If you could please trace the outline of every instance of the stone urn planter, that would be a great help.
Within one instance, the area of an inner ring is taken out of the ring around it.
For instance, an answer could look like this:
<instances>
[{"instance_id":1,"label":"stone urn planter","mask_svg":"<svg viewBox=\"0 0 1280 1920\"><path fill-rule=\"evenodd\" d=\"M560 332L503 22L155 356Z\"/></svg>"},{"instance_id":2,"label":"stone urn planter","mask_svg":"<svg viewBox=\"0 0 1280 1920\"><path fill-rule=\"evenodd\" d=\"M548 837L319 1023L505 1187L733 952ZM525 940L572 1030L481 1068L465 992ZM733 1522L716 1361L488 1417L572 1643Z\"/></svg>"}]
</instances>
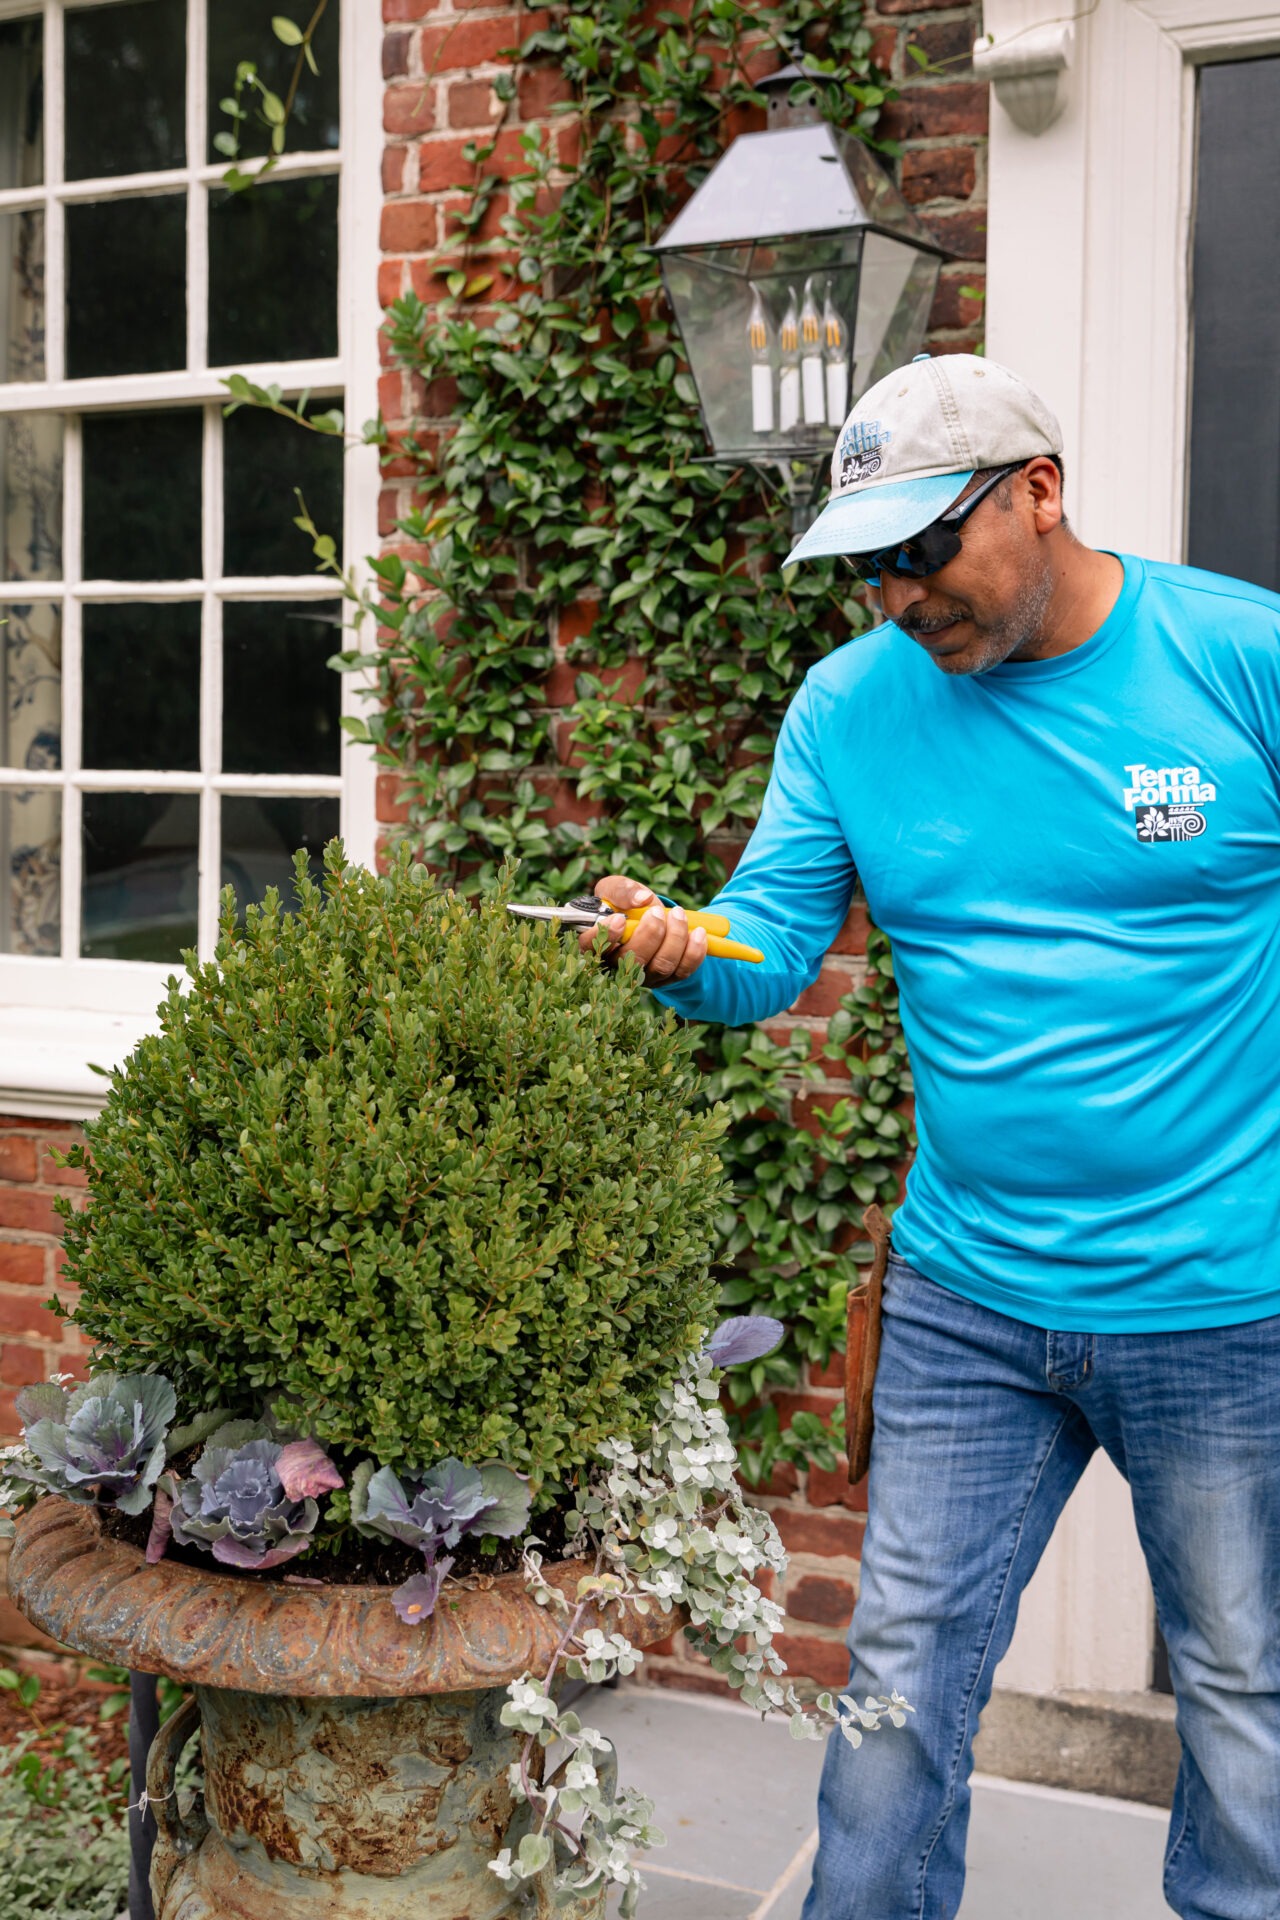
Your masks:
<instances>
[{"instance_id":1,"label":"stone urn planter","mask_svg":"<svg viewBox=\"0 0 1280 1920\"><path fill-rule=\"evenodd\" d=\"M158 1920L524 1920L553 1914L550 1873L512 1893L487 1868L501 1847L518 1841L528 1822L505 1777L521 1738L499 1722L507 1684L527 1670L545 1671L558 1637L557 1617L531 1599L518 1572L449 1585L431 1621L411 1628L398 1621L384 1586L314 1586L261 1576L247 1579L166 1560L148 1566L138 1549L104 1536L94 1509L47 1496L19 1520L9 1567L10 1595L28 1619L74 1651L190 1684L194 1696L162 1728L151 1750L147 1791L159 1828L151 1881ZM672 1616L615 1607L602 1608L593 1624L624 1632L637 1647L670 1633ZM187 1808L174 1792L181 1750L200 1735L205 1791ZM606 1899L602 1888L555 1912L572 1920L599 1920ZM548 1580L571 1596L588 1563L567 1562L544 1569Z\"/></svg>"}]
</instances>

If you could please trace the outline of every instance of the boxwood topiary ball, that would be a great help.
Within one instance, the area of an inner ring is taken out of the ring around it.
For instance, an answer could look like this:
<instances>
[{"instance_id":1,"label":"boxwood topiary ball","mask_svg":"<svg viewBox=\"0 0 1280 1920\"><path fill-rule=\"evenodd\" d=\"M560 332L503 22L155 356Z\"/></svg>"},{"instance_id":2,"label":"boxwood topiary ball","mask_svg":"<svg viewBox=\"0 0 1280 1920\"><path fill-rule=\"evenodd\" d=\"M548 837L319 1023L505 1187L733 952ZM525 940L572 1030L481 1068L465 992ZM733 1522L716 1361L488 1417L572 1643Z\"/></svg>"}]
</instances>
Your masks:
<instances>
[{"instance_id":1,"label":"boxwood topiary ball","mask_svg":"<svg viewBox=\"0 0 1280 1920\"><path fill-rule=\"evenodd\" d=\"M473 910L400 855L384 878L346 864L336 841L326 852L323 890L297 861L297 912L284 913L273 893L238 926L227 894L216 959L169 988L159 1025L114 1075L103 1113L87 1127L90 1207L67 1217L66 1278L81 1290L74 1318L108 1363L169 1374L184 1416L213 1404L253 1414L270 1395L280 1411L323 1443L367 1450L381 1463L420 1469L442 1455L499 1460L529 1474L544 1505L606 1437L643 1431L656 1398L714 1312L709 1256L727 1191L714 1146L721 1120L698 1106L690 1037L656 1008L631 962L612 974L551 928L514 922L499 895Z\"/></svg>"}]
</instances>

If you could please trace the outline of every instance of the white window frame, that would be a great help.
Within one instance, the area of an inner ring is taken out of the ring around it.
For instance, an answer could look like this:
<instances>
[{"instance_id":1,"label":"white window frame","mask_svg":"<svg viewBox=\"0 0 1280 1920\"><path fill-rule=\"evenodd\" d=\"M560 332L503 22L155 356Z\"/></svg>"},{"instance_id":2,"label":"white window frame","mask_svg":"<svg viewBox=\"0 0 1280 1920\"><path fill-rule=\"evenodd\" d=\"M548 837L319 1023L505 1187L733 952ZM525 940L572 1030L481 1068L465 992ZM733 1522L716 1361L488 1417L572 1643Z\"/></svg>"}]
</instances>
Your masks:
<instances>
[{"instance_id":1,"label":"white window frame","mask_svg":"<svg viewBox=\"0 0 1280 1920\"><path fill-rule=\"evenodd\" d=\"M984 25L996 45L1073 17L1075 37L1061 117L1040 136L1019 131L992 94L987 279L987 352L1026 377L1056 411L1063 426L1068 508L1077 531L1090 545L1176 563L1185 560L1191 339L1189 265L1194 207L1197 65L1280 52L1280 0L1099 0L1067 10L1048 0L985 0ZM1155 1609L1126 1489L1113 1466L1099 1456L1086 1473L1023 1600L1015 1639L998 1683L1032 1692L1142 1690L1150 1686Z\"/></svg>"},{"instance_id":2,"label":"white window frame","mask_svg":"<svg viewBox=\"0 0 1280 1920\"><path fill-rule=\"evenodd\" d=\"M226 167L206 164L205 20L209 0L188 0L186 168L70 183L62 181L62 0L45 0L45 181L41 187L0 192L0 213L43 206L46 214L46 383L0 383L0 413L64 413L63 581L0 584L0 603L58 600L63 604L62 769L54 774L0 768L2 788L61 788L63 924L70 928L80 884L79 796L85 791L181 791L201 794L199 942L202 955L211 951L216 928L215 794L340 795L343 839L352 858L372 864L376 841L376 774L371 754L343 734L339 775L315 777L80 771L80 608L86 600L202 600L201 762L206 769L217 763L221 722L221 607L228 600L335 599L333 580L317 576L230 578L221 576L221 434L204 431L202 581L157 583L83 581L80 572L80 415L89 411L200 404L212 420L228 398L221 377L238 370L261 384L278 383L287 395L341 396L350 432L377 412L378 232L381 203L381 22L376 0L343 0L341 27L341 141L337 150L282 155L273 173L278 180L331 171L339 176L338 352L334 358L209 369L206 354L208 192ZM60 204L159 191L186 191L188 202L188 369L174 372L67 380L63 375L65 261ZM64 946L61 957L0 955L0 1113L82 1117L99 1107L106 1085L88 1064L113 1065L151 1026L166 979L179 967L81 958ZM344 551L349 563L377 550L378 450L348 445L345 462ZM41 9L30 0L0 0L0 19L30 17ZM356 675L343 679L343 713L364 713Z\"/></svg>"}]
</instances>

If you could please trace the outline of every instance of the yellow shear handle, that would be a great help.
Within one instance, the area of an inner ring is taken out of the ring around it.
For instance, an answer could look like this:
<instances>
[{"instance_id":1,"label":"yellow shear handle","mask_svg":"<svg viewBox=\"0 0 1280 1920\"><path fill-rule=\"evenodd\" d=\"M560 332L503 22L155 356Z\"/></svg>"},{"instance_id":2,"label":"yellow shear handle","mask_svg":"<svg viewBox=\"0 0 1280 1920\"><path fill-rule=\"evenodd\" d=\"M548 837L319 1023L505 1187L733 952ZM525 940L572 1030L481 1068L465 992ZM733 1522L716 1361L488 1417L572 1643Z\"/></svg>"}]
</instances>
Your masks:
<instances>
[{"instance_id":1,"label":"yellow shear handle","mask_svg":"<svg viewBox=\"0 0 1280 1920\"><path fill-rule=\"evenodd\" d=\"M690 929L701 928L708 934L707 949L709 955L752 963L762 963L765 955L760 951L726 937L731 933L730 921L722 915L693 911L689 911L687 917ZM625 914L626 924L625 938L629 940L648 908L630 910ZM616 911L606 899L602 904L611 911Z\"/></svg>"}]
</instances>

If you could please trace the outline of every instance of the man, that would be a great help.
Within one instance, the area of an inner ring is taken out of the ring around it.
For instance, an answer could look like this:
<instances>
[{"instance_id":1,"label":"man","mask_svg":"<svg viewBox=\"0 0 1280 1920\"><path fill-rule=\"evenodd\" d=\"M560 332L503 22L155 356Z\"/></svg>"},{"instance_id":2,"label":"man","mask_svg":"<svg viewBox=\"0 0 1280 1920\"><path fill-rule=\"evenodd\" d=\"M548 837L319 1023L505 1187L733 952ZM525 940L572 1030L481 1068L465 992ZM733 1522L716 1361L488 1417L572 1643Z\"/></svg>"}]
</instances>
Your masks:
<instances>
[{"instance_id":1,"label":"man","mask_svg":"<svg viewBox=\"0 0 1280 1920\"><path fill-rule=\"evenodd\" d=\"M845 553L878 588L886 623L813 667L787 714L759 824L717 907L766 958L759 967L711 958L679 909L652 908L629 943L662 1000L688 1017L740 1023L777 1014L813 979L860 876L873 918L891 937L917 1094L919 1150L892 1233L861 1588L850 1638L855 1696L901 1690L917 1710L906 1731L829 1749L821 1790L819 1851L804 1920L946 1920L961 1903L972 1738L1024 1589L1069 1494L1099 1444L1128 1478L1169 1652L1183 1752L1166 1858L1165 1895L1182 1920L1275 1920L1280 1913L1280 738L1280 598L1235 581L1084 548L1063 519L1057 422L1015 375L979 357L922 358L879 382L856 407L834 453L831 502L790 558ZM621 908L652 896L612 875L596 891Z\"/></svg>"}]
</instances>

